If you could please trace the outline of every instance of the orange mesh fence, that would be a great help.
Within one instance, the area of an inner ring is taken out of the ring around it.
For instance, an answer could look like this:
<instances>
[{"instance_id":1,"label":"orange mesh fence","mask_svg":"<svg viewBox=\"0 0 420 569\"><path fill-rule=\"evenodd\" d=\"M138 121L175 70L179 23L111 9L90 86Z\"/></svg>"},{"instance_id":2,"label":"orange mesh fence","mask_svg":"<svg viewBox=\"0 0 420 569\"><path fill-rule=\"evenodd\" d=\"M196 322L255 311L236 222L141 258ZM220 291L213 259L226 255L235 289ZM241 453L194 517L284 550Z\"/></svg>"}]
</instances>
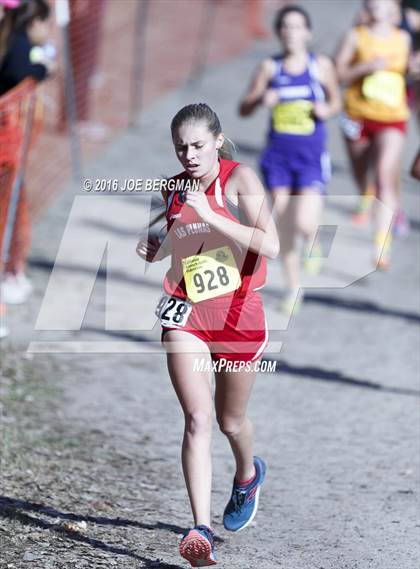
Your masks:
<instances>
[{"instance_id":1,"label":"orange mesh fence","mask_svg":"<svg viewBox=\"0 0 420 569\"><path fill-rule=\"evenodd\" d=\"M37 100L37 88L34 81L28 79L0 98L0 265L0 273L3 266L3 258L9 258L7 270L15 272L21 267L29 247L29 221L26 200L23 190L23 179L26 157L37 134L40 130L42 122L42 115L41 108ZM12 200L15 195L15 204ZM13 250L13 255L8 254Z\"/></svg>"}]
</instances>

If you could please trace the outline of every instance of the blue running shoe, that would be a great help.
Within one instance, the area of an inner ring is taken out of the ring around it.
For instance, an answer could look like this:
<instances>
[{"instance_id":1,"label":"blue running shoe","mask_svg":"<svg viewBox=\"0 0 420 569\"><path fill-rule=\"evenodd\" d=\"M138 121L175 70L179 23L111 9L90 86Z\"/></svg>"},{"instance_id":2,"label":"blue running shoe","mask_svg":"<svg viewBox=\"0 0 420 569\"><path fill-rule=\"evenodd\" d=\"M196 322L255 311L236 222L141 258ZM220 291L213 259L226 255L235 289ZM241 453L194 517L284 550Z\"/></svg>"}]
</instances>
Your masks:
<instances>
[{"instance_id":1,"label":"blue running shoe","mask_svg":"<svg viewBox=\"0 0 420 569\"><path fill-rule=\"evenodd\" d=\"M217 560L214 545L214 535L212 529L205 525L197 525L186 534L185 534L180 544L179 549L181 556L190 562L192 567L203 567L217 564Z\"/></svg>"},{"instance_id":2,"label":"blue running shoe","mask_svg":"<svg viewBox=\"0 0 420 569\"><path fill-rule=\"evenodd\" d=\"M254 464L256 471L256 475L253 481L244 487L239 486L234 480L233 484L232 495L224 511L223 522L225 529L230 531L237 532L243 529L249 525L255 516L258 508L259 495L260 489L265 477L266 467L266 463L260 458L254 455Z\"/></svg>"}]
</instances>

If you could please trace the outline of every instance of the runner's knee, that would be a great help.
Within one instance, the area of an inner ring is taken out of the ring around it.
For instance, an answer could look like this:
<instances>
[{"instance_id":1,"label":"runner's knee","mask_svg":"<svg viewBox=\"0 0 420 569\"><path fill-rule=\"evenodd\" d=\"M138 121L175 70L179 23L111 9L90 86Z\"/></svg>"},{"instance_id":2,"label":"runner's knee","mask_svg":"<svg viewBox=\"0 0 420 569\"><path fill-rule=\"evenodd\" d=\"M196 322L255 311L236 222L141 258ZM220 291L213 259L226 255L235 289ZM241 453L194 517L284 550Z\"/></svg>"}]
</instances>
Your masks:
<instances>
[{"instance_id":1,"label":"runner's knee","mask_svg":"<svg viewBox=\"0 0 420 569\"><path fill-rule=\"evenodd\" d=\"M196 435L207 435L211 433L212 425L212 413L201 410L196 411L192 411L185 414L185 429L189 434Z\"/></svg>"},{"instance_id":2,"label":"runner's knee","mask_svg":"<svg viewBox=\"0 0 420 569\"><path fill-rule=\"evenodd\" d=\"M240 432L243 426L245 420L245 416L239 418L229 417L225 417L221 416L223 417L218 418L218 424L221 432L228 437L233 437L237 436Z\"/></svg>"},{"instance_id":3,"label":"runner's knee","mask_svg":"<svg viewBox=\"0 0 420 569\"><path fill-rule=\"evenodd\" d=\"M302 235L309 236L314 235L317 229L318 225L319 224L315 223L311 220L305 219L298 216L296 220L296 228L298 232L304 234Z\"/></svg>"}]
</instances>

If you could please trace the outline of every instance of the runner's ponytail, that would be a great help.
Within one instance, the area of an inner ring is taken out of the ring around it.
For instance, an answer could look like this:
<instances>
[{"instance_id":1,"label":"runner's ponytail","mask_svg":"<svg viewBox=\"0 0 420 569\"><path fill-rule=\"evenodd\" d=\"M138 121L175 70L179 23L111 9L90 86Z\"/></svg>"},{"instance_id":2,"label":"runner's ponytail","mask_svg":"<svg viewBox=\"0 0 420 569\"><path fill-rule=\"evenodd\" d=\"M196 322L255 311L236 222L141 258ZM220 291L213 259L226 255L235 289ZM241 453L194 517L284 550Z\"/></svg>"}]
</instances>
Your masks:
<instances>
[{"instance_id":1,"label":"runner's ponytail","mask_svg":"<svg viewBox=\"0 0 420 569\"><path fill-rule=\"evenodd\" d=\"M236 147L234 143L231 139L225 137L223 144L219 150L218 149L218 153L219 157L228 160L232 160L233 156L233 155L236 151Z\"/></svg>"}]
</instances>

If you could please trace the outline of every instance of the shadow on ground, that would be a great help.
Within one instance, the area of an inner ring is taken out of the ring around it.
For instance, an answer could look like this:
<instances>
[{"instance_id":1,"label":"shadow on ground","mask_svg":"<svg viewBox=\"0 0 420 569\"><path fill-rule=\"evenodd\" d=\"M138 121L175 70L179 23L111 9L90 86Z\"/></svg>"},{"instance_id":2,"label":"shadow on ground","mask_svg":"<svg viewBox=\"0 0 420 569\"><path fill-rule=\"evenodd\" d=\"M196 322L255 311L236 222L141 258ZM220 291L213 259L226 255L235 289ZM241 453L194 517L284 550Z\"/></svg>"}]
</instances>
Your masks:
<instances>
[{"instance_id":1,"label":"shadow on ground","mask_svg":"<svg viewBox=\"0 0 420 569\"><path fill-rule=\"evenodd\" d=\"M420 397L420 391L413 389L388 386L375 382L367 380L359 379L347 376L339 371L329 370L313 366L297 366L291 365L284 361L272 358L263 358L263 360L270 362L276 362L276 369L275 373L280 373L299 377L303 379L317 380L342 384L350 386L379 391L383 393L391 393L399 395L403 395L416 397Z\"/></svg>"},{"instance_id":2,"label":"shadow on ground","mask_svg":"<svg viewBox=\"0 0 420 569\"><path fill-rule=\"evenodd\" d=\"M319 304L331 307L358 312L374 314L381 316L391 317L404 319L408 322L417 324L420 323L420 315L416 313L384 307L371 301L363 301L352 299L345 299L332 296L307 294L304 298L304 302L307 303Z\"/></svg>"},{"instance_id":3,"label":"shadow on ground","mask_svg":"<svg viewBox=\"0 0 420 569\"><path fill-rule=\"evenodd\" d=\"M372 301L342 298L337 296L323 294L319 295L306 292L303 299L304 304L316 304L331 308L339 309L367 314L371 314L379 316L403 319L409 323L416 324L420 323L420 313L407 311L384 307L379 304ZM276 289L268 286L264 288L264 296L275 300L279 300L281 293L280 289Z\"/></svg>"},{"instance_id":4,"label":"shadow on ground","mask_svg":"<svg viewBox=\"0 0 420 569\"><path fill-rule=\"evenodd\" d=\"M120 518L114 518L87 516L71 513L61 512L51 507L4 496L0 496L0 516L6 519L13 519L25 525L54 532L69 540L76 541L106 552L130 557L143 563L146 569L184 569L178 565L168 564L139 555L130 549L109 544L105 542L70 530L56 523L52 523L43 519L30 515L24 512L33 512L58 519L73 521L83 521L103 525L110 525L116 527L134 527L149 530L163 530L179 534L184 533L187 528L161 522L150 524L143 523L133 520L128 520ZM218 541L222 541L219 537Z\"/></svg>"}]
</instances>

